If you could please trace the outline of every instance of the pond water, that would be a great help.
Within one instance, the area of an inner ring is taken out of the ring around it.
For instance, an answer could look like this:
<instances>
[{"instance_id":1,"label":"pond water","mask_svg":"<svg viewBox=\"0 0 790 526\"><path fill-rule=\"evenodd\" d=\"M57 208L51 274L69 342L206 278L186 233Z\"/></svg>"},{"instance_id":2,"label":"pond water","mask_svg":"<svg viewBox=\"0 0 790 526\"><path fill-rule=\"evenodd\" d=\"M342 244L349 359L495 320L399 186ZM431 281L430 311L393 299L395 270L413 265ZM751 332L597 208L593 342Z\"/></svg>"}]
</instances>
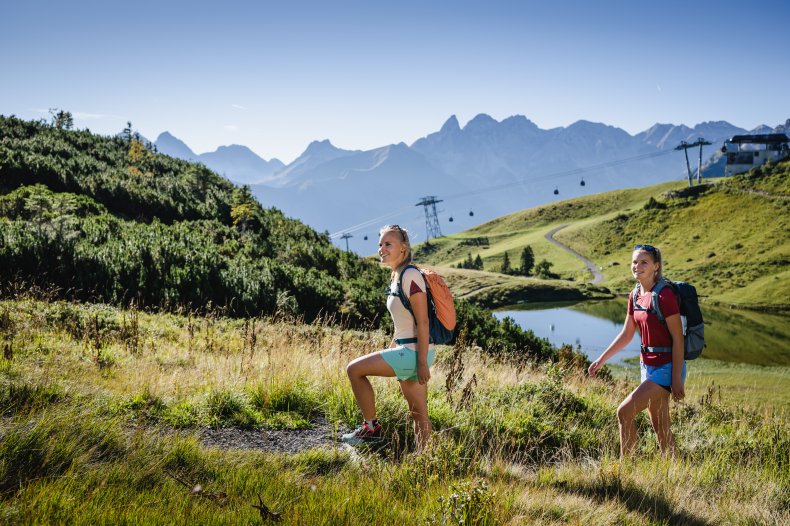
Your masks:
<instances>
[{"instance_id":1,"label":"pond water","mask_svg":"<svg viewBox=\"0 0 790 526\"><path fill-rule=\"evenodd\" d=\"M546 338L554 345L570 344L575 348L580 345L582 352L592 359L596 359L618 334L622 327L626 312L627 301L624 297L610 300L574 303L517 305L493 313L499 319L510 317L523 328L531 330L539 337ZM705 321L706 347L702 356L726 361L766 365L790 365L790 316L709 306L702 304L702 310ZM623 350L610 360L611 363L621 363L626 358L639 356L640 343L637 333L634 338Z\"/></svg>"}]
</instances>

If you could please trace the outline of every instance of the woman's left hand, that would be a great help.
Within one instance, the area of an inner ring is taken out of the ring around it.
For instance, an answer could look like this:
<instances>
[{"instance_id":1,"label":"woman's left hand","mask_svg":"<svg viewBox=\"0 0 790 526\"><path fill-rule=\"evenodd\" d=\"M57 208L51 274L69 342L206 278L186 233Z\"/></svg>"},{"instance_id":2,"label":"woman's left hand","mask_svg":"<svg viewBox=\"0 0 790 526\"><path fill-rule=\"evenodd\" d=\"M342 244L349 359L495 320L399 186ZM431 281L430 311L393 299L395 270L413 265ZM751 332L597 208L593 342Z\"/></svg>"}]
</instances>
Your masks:
<instances>
[{"instance_id":1,"label":"woman's left hand","mask_svg":"<svg viewBox=\"0 0 790 526\"><path fill-rule=\"evenodd\" d=\"M419 364L418 362L417 369L417 375L419 384L423 385L427 384L431 377L430 372L429 366L427 364Z\"/></svg>"},{"instance_id":2,"label":"woman's left hand","mask_svg":"<svg viewBox=\"0 0 790 526\"><path fill-rule=\"evenodd\" d=\"M685 397L685 393L684 386L682 382L678 383L673 382L671 387L673 400L676 402L682 401Z\"/></svg>"}]
</instances>

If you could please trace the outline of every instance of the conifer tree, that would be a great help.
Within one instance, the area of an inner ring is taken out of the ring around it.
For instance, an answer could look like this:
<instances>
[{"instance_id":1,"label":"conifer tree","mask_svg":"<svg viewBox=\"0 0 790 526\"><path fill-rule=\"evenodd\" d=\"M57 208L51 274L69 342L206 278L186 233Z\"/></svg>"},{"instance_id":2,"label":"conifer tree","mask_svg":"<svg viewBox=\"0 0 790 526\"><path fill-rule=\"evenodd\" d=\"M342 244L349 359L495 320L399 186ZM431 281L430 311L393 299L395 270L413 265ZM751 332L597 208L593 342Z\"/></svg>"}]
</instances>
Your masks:
<instances>
[{"instance_id":1,"label":"conifer tree","mask_svg":"<svg viewBox=\"0 0 790 526\"><path fill-rule=\"evenodd\" d=\"M234 189L231 199L232 203L232 207L230 213L234 225L240 228L241 232L245 232L250 222L254 217L254 199L249 185L245 185L240 188Z\"/></svg>"},{"instance_id":2,"label":"conifer tree","mask_svg":"<svg viewBox=\"0 0 790 526\"><path fill-rule=\"evenodd\" d=\"M474 264L472 258L471 253L468 253L467 257L463 264L463 268L468 269L472 269L474 268Z\"/></svg>"},{"instance_id":3,"label":"conifer tree","mask_svg":"<svg viewBox=\"0 0 790 526\"><path fill-rule=\"evenodd\" d=\"M511 268L508 254L509 253L505 252L501 269L501 273L505 274L509 274L511 272Z\"/></svg>"},{"instance_id":4,"label":"conifer tree","mask_svg":"<svg viewBox=\"0 0 790 526\"><path fill-rule=\"evenodd\" d=\"M52 108L49 112L53 114L52 121L52 125L56 128L69 130L73 128L73 117L71 113L62 109L56 112Z\"/></svg>"},{"instance_id":5,"label":"conifer tree","mask_svg":"<svg viewBox=\"0 0 790 526\"><path fill-rule=\"evenodd\" d=\"M527 276L531 274L535 263L534 254L533 250L529 244L522 250L521 257L521 269L520 267L521 274Z\"/></svg>"}]
</instances>

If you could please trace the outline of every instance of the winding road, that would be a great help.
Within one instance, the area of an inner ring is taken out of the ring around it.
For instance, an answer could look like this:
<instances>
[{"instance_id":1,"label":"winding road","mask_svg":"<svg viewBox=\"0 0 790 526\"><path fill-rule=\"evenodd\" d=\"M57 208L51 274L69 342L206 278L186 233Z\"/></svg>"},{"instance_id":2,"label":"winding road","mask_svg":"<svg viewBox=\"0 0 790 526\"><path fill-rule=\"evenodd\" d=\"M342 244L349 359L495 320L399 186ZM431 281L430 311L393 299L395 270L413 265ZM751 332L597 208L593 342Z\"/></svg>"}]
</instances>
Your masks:
<instances>
[{"instance_id":1,"label":"winding road","mask_svg":"<svg viewBox=\"0 0 790 526\"><path fill-rule=\"evenodd\" d=\"M602 274L594 263L569 247L560 242L553 237L558 231L568 226L568 223L557 227L545 234L545 239L573 255L584 263L593 276L591 283L594 284L602 282L604 278Z\"/></svg>"}]
</instances>

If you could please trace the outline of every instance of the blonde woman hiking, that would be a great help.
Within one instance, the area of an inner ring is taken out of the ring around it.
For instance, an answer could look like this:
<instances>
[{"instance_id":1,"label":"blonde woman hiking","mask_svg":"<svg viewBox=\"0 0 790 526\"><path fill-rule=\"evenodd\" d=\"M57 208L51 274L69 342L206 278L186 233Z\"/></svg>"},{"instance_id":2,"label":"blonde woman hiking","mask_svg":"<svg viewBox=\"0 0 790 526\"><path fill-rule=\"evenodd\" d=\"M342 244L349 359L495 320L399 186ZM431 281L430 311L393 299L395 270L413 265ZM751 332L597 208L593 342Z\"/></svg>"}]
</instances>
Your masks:
<instances>
[{"instance_id":1,"label":"blonde woman hiking","mask_svg":"<svg viewBox=\"0 0 790 526\"><path fill-rule=\"evenodd\" d=\"M435 358L435 350L430 342L427 292L427 285L421 272L412 265L412 252L407 231L397 225L386 225L380 232L378 252L381 262L392 269L392 278L386 306L392 317L395 331L390 348L357 358L347 366L347 372L355 398L365 420L352 432L342 436L343 442L354 445L380 440L382 436L382 430L376 414L375 394L368 377L373 376L397 378L413 419L418 451L424 449L428 442L432 429L428 414L427 397L431 366ZM412 313L404 306L398 295L399 282L412 308Z\"/></svg>"}]
</instances>

